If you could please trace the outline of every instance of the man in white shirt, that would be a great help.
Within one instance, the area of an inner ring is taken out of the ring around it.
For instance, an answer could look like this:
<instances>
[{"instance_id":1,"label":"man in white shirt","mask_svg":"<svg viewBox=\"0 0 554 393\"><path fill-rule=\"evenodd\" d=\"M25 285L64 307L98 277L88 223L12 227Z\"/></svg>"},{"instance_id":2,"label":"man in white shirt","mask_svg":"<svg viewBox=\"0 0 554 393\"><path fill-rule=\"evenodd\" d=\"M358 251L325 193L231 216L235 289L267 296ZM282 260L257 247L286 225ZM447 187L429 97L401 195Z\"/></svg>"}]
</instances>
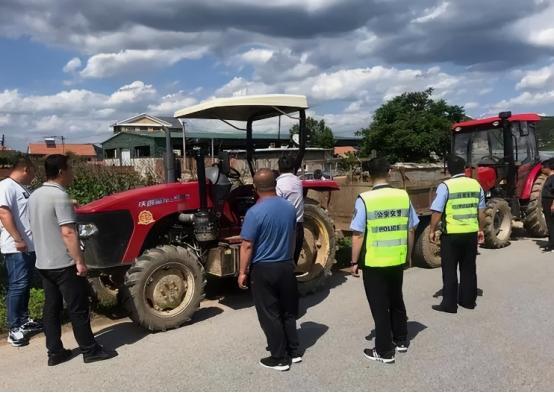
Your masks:
<instances>
[{"instance_id":1,"label":"man in white shirt","mask_svg":"<svg viewBox=\"0 0 554 393\"><path fill-rule=\"evenodd\" d=\"M34 178L35 174L35 169L33 164L27 156L17 155L14 159L9 177L0 182L0 249L4 257L8 279L7 304L9 331L7 340L12 346L17 347L27 345L29 334L42 330L42 325L30 319L28 309L31 285L34 271L35 257L34 246L31 232L28 207L28 201L30 194L29 186Z\"/></svg>"},{"instance_id":2,"label":"man in white shirt","mask_svg":"<svg viewBox=\"0 0 554 393\"><path fill-rule=\"evenodd\" d=\"M286 154L279 159L278 163L280 175L277 179L276 194L281 197L286 199L294 205L296 212L296 231L294 256L294 260L297 265L299 258L303 243L304 237L303 219L304 211L304 205L303 186L301 181L294 173L294 159Z\"/></svg>"}]
</instances>

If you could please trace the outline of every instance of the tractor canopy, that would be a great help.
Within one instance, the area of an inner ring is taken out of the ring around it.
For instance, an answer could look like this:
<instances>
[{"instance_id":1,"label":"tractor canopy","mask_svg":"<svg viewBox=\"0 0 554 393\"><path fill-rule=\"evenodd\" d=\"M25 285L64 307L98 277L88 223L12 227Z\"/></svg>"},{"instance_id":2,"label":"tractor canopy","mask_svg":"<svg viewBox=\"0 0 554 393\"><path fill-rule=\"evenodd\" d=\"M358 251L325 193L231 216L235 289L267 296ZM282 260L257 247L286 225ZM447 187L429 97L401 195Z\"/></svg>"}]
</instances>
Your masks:
<instances>
[{"instance_id":1,"label":"tractor canopy","mask_svg":"<svg viewBox=\"0 0 554 393\"><path fill-rule=\"evenodd\" d=\"M300 95L293 95L274 94L270 95L256 95L214 99L175 112L174 117L178 119L188 118L193 119L218 119L234 128L246 131L246 142L247 160L251 174L254 175L254 147L252 135L252 126L253 122L283 115L299 121L299 133L297 143L299 148L295 158L295 171L300 167L305 151L308 130L306 128L306 116L305 112L308 108L307 97ZM235 121L246 122L246 128L240 128L228 122ZM298 117L293 117L291 114L296 112L300 113Z\"/></svg>"}]
</instances>

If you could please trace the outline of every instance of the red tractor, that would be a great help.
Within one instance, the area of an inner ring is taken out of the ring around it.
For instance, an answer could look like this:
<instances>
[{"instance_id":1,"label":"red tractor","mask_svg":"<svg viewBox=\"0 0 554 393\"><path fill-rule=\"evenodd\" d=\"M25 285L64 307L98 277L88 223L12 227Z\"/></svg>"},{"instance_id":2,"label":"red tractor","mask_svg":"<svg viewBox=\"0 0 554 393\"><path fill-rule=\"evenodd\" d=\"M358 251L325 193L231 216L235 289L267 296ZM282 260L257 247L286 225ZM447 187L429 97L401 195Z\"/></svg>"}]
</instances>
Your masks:
<instances>
[{"instance_id":1,"label":"red tractor","mask_svg":"<svg viewBox=\"0 0 554 393\"><path fill-rule=\"evenodd\" d=\"M546 176L542 174L536 134L536 125L542 119L536 114L523 114L513 115L509 112L502 112L496 117L461 122L452 126L453 137L452 152L465 158L468 166L467 173L479 181L487 196L485 235L485 246L492 248L500 248L509 245L512 228L512 219L522 220L525 228L531 236L542 237L547 235L547 228L541 205L541 192Z\"/></svg>"},{"instance_id":2,"label":"red tractor","mask_svg":"<svg viewBox=\"0 0 554 393\"><path fill-rule=\"evenodd\" d=\"M189 320L203 299L207 275L220 278L238 275L241 223L247 211L256 201L256 195L251 184L242 184L240 172L230 166L228 155L222 154L217 165L205 169L203 151L195 149L198 181L165 184L131 190L102 198L78 209L79 228L86 261L91 273L94 290L100 295L119 293L119 298L130 313L132 320L150 330L161 331L177 327ZM232 121L246 122L246 144L248 167L253 176L255 169L255 152L252 135L254 122L273 117L298 113L299 137L295 160L297 169L301 165L307 140L306 117L307 101L305 96L268 95L217 99L175 112L175 118L219 119L228 124ZM305 239L297 271L300 292L305 294L321 288L330 274L335 258L335 237L333 223L323 209L306 199L305 214ZM339 189L335 181L304 181L305 196L309 189L328 192ZM172 158L168 157L167 162L172 163Z\"/></svg>"}]
</instances>

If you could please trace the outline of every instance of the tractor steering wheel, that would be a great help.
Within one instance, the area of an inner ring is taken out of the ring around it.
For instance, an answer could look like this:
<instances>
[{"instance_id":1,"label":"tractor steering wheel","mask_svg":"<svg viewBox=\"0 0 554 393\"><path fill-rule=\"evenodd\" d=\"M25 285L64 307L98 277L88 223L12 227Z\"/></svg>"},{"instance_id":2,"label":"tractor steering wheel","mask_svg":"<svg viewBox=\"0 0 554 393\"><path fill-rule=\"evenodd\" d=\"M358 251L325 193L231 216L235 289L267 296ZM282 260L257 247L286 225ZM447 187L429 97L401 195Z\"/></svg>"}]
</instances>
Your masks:
<instances>
[{"instance_id":1,"label":"tractor steering wheel","mask_svg":"<svg viewBox=\"0 0 554 393\"><path fill-rule=\"evenodd\" d=\"M241 176L240 172L236 169L232 167L230 167L230 170L228 176L229 178L237 180L241 178Z\"/></svg>"},{"instance_id":2,"label":"tractor steering wheel","mask_svg":"<svg viewBox=\"0 0 554 393\"><path fill-rule=\"evenodd\" d=\"M490 159L493 163L493 164L497 164L501 162L503 159L504 158L500 157L490 154L492 155L486 155L480 158L480 162L486 159Z\"/></svg>"}]
</instances>

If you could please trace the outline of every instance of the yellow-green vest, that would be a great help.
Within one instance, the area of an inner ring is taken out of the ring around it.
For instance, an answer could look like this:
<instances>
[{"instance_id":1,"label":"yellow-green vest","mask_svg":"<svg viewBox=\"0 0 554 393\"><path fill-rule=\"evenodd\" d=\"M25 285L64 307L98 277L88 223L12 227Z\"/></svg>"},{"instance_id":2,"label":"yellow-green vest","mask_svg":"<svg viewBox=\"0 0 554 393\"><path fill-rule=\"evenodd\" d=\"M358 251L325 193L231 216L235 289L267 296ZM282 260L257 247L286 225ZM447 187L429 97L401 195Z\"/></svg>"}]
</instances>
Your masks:
<instances>
[{"instance_id":1,"label":"yellow-green vest","mask_svg":"<svg viewBox=\"0 0 554 393\"><path fill-rule=\"evenodd\" d=\"M449 179L444 182L448 189L448 199L444 210L445 222L445 230L447 234L457 234L477 232L479 230L478 211L481 189L480 185L477 180L464 176Z\"/></svg>"},{"instance_id":2,"label":"yellow-green vest","mask_svg":"<svg viewBox=\"0 0 554 393\"><path fill-rule=\"evenodd\" d=\"M370 267L385 267L405 264L408 250L408 231L410 200L406 191L388 187L384 187L359 194L366 207L365 255L364 265Z\"/></svg>"}]
</instances>

